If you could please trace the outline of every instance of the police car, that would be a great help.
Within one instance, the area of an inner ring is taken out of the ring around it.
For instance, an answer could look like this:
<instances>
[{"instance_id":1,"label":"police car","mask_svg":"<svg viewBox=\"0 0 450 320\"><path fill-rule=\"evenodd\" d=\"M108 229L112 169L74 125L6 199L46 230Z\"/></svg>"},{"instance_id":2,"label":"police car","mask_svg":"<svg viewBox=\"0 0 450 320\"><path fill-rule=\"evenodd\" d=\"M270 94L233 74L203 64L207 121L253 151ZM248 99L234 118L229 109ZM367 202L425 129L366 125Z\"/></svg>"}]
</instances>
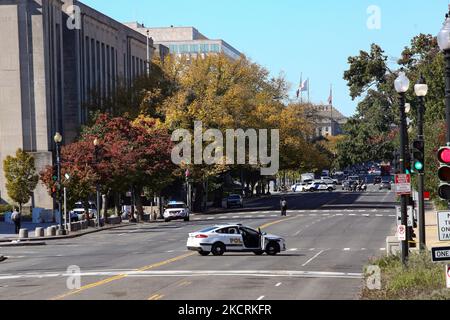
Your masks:
<instances>
[{"instance_id":1,"label":"police car","mask_svg":"<svg viewBox=\"0 0 450 320\"><path fill-rule=\"evenodd\" d=\"M195 233L190 233L187 242L187 250L196 251L202 256L206 256L211 253L216 256L220 256L227 252L252 252L257 255L261 255L265 253L272 256L286 250L285 240L278 236L268 234L259 230L258 231L240 224L229 224L225 225L219 225L207 228Z\"/></svg>"},{"instance_id":2,"label":"police car","mask_svg":"<svg viewBox=\"0 0 450 320\"><path fill-rule=\"evenodd\" d=\"M185 203L176 201L170 201L165 208L163 215L165 222L168 222L172 220L177 220L182 219L185 221L189 221L190 219L190 212Z\"/></svg>"}]
</instances>

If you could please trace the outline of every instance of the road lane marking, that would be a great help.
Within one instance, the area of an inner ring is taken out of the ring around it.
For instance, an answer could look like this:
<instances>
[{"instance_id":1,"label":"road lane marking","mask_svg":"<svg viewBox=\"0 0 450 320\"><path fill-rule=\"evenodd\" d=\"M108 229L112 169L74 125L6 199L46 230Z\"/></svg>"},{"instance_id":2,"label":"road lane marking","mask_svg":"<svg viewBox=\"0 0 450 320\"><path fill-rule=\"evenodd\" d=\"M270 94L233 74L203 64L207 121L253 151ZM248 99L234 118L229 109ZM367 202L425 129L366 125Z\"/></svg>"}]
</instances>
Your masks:
<instances>
[{"instance_id":1,"label":"road lane marking","mask_svg":"<svg viewBox=\"0 0 450 320\"><path fill-rule=\"evenodd\" d=\"M282 283L280 282L276 284L275 287L280 287Z\"/></svg>"},{"instance_id":2,"label":"road lane marking","mask_svg":"<svg viewBox=\"0 0 450 320\"><path fill-rule=\"evenodd\" d=\"M302 267L304 267L310 263L314 260L324 252L326 251L324 250L322 250L302 265Z\"/></svg>"},{"instance_id":3,"label":"road lane marking","mask_svg":"<svg viewBox=\"0 0 450 320\"><path fill-rule=\"evenodd\" d=\"M160 294L159 294L155 294L148 298L148 300L160 300L165 296Z\"/></svg>"},{"instance_id":4,"label":"road lane marking","mask_svg":"<svg viewBox=\"0 0 450 320\"><path fill-rule=\"evenodd\" d=\"M350 251L352 249L350 248L344 248L343 251Z\"/></svg>"},{"instance_id":5,"label":"road lane marking","mask_svg":"<svg viewBox=\"0 0 450 320\"><path fill-rule=\"evenodd\" d=\"M108 278L86 285L74 290L50 299L51 300L60 300L72 295L77 294L86 290L107 284L111 282L125 278L127 276L126 272L112 277ZM187 258L196 254L196 253L192 252L187 254L182 255L166 260L137 269L134 271L141 272L146 271L172 263Z\"/></svg>"},{"instance_id":6,"label":"road lane marking","mask_svg":"<svg viewBox=\"0 0 450 320\"><path fill-rule=\"evenodd\" d=\"M127 274L118 274L118 275L99 281L83 286L80 288L52 298L49 300L60 300L72 295L77 294L86 290L107 284L114 281L122 279L128 276ZM170 259L157 263L147 266L141 268L136 270L138 272L142 272L169 264L192 256L198 253L193 252ZM296 216L291 218L283 219L271 222L263 225L258 228L261 230L280 223L289 221L297 218Z\"/></svg>"},{"instance_id":7,"label":"road lane marking","mask_svg":"<svg viewBox=\"0 0 450 320\"><path fill-rule=\"evenodd\" d=\"M289 221L298 218L296 217L290 217L292 218L283 219L271 222L263 225L258 228L260 229L265 229L269 227L280 223Z\"/></svg>"},{"instance_id":8,"label":"road lane marking","mask_svg":"<svg viewBox=\"0 0 450 320\"><path fill-rule=\"evenodd\" d=\"M259 301L260 301L264 299L265 297L266 296L261 296L256 300Z\"/></svg>"},{"instance_id":9,"label":"road lane marking","mask_svg":"<svg viewBox=\"0 0 450 320\"><path fill-rule=\"evenodd\" d=\"M103 276L106 274L111 275L124 276L132 278L159 277L173 277L177 278L184 277L229 276L258 277L294 277L333 278L362 278L362 273L353 273L331 272L315 271L283 270L234 270L230 271L226 270L195 270L155 271L143 271L129 270L131 271L115 272L110 272L106 273L102 271L76 274L82 277L94 277ZM66 278L75 274L62 273L48 274L38 274L26 276L27 275L20 275L5 277L0 277L0 279L5 280L29 278L55 278L59 277Z\"/></svg>"}]
</instances>

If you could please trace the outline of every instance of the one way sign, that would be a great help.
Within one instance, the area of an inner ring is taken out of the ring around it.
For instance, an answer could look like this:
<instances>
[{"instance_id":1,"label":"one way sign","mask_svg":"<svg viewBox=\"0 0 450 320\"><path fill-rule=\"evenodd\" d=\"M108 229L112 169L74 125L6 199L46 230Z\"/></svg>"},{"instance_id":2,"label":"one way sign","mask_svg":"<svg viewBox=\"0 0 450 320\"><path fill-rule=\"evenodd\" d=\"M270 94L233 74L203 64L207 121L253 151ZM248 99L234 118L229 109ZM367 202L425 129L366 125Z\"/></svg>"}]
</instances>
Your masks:
<instances>
[{"instance_id":1,"label":"one way sign","mask_svg":"<svg viewBox=\"0 0 450 320\"><path fill-rule=\"evenodd\" d=\"M432 248L432 256L433 262L439 262L450 261L450 247L438 247L436 248Z\"/></svg>"}]
</instances>

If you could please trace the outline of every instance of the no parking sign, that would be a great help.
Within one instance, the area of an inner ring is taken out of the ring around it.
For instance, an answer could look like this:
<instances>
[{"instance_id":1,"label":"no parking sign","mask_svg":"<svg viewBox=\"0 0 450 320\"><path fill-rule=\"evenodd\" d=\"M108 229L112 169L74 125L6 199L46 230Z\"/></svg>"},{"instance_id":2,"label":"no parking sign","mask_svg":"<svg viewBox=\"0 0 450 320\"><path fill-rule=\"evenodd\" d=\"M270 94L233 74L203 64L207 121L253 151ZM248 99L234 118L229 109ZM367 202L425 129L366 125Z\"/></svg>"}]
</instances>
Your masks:
<instances>
[{"instance_id":1,"label":"no parking sign","mask_svg":"<svg viewBox=\"0 0 450 320\"><path fill-rule=\"evenodd\" d=\"M447 265L446 268L446 274L447 284L447 288L450 289L450 265Z\"/></svg>"},{"instance_id":2,"label":"no parking sign","mask_svg":"<svg viewBox=\"0 0 450 320\"><path fill-rule=\"evenodd\" d=\"M401 241L406 241L406 226L404 225L399 225L397 229L398 240Z\"/></svg>"}]
</instances>

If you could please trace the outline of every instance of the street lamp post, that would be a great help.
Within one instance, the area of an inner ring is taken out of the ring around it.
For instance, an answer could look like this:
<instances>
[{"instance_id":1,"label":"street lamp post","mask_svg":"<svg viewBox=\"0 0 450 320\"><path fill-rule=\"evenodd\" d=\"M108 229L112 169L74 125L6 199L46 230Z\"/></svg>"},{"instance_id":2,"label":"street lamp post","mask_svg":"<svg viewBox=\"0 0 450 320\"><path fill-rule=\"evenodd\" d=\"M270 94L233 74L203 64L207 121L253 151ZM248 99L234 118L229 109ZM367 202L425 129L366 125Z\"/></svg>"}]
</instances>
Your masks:
<instances>
[{"instance_id":1,"label":"street lamp post","mask_svg":"<svg viewBox=\"0 0 450 320\"><path fill-rule=\"evenodd\" d=\"M400 123L400 169L403 175L406 171L406 153L407 139L405 105L406 101L405 94L409 88L410 82L403 71L401 71L398 77L395 81L395 89L399 95ZM407 218L407 209L408 195L401 195L401 224L406 227L406 240L401 241L401 247L402 263L405 265L409 254L408 250L409 250L408 246L409 232L407 227L408 223Z\"/></svg>"},{"instance_id":2,"label":"street lamp post","mask_svg":"<svg viewBox=\"0 0 450 320\"><path fill-rule=\"evenodd\" d=\"M58 186L57 191L57 198L58 208L60 220L60 227L58 231L58 235L65 235L66 231L63 222L63 216L61 198L61 162L60 153L61 143L63 139L62 135L58 132L57 131L54 137L54 141L56 145L56 154L57 176L57 182Z\"/></svg>"},{"instance_id":3,"label":"street lamp post","mask_svg":"<svg viewBox=\"0 0 450 320\"><path fill-rule=\"evenodd\" d=\"M447 137L447 145L450 146L450 4L449 6L449 12L446 17L444 24L437 37L439 47L444 53L445 61L446 65L445 72L445 82L446 86L445 93L446 115Z\"/></svg>"},{"instance_id":4,"label":"street lamp post","mask_svg":"<svg viewBox=\"0 0 450 320\"><path fill-rule=\"evenodd\" d=\"M96 197L97 223L98 228L102 227L101 226L100 221L100 185L98 180L97 178L96 187ZM99 145L100 143L98 139L96 138L93 143L94 145L94 159L96 166L98 166L99 158Z\"/></svg>"},{"instance_id":5,"label":"street lamp post","mask_svg":"<svg viewBox=\"0 0 450 320\"><path fill-rule=\"evenodd\" d=\"M424 123L425 107L425 103L424 99L428 91L428 87L423 76L421 76L414 88L415 93L418 98L418 111L417 116L418 136L418 140L425 142L423 127ZM425 225L425 217L424 194L424 172L420 171L418 177L418 193L419 225L420 251L426 250ZM421 165L425 166L425 162Z\"/></svg>"}]
</instances>

